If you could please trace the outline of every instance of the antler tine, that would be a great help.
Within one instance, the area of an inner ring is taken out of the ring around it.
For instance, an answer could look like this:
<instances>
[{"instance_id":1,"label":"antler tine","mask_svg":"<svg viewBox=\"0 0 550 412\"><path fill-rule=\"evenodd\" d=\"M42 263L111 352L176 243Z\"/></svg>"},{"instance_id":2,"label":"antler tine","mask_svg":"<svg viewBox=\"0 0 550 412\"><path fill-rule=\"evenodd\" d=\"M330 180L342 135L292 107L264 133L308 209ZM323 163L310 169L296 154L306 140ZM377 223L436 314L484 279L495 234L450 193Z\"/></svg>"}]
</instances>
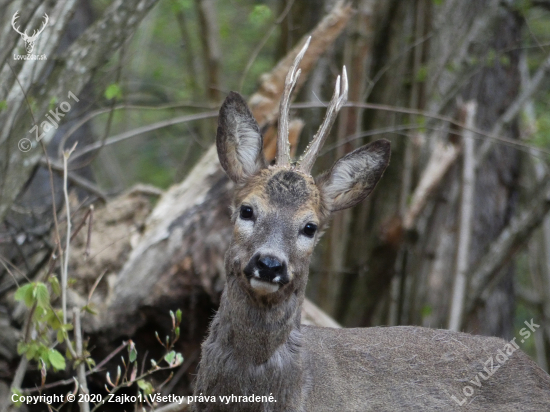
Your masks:
<instances>
[{"instance_id":1,"label":"antler tine","mask_svg":"<svg viewBox=\"0 0 550 412\"><path fill-rule=\"evenodd\" d=\"M46 26L49 20L48 14L44 13L44 21L40 29L39 30L35 30L34 29L33 34L31 37L30 36L31 40L37 39L36 38L40 33L42 33Z\"/></svg>"},{"instance_id":2,"label":"antler tine","mask_svg":"<svg viewBox=\"0 0 550 412\"><path fill-rule=\"evenodd\" d=\"M305 152L300 161L300 169L306 173L310 173L314 163L328 135L340 109L344 105L347 100L348 94L348 82L346 68L347 67L343 66L342 77L340 83L340 76L337 77L334 93L331 100L323 121L317 132L306 149ZM339 92L342 87L342 93Z\"/></svg>"},{"instance_id":3,"label":"antler tine","mask_svg":"<svg viewBox=\"0 0 550 412\"><path fill-rule=\"evenodd\" d=\"M301 50L296 57L286 77L284 90L280 104L276 159L276 164L280 166L286 166L290 164L290 144L288 140L289 126L289 112L290 100L292 92L300 75L301 71L298 67L310 43L311 37L310 36Z\"/></svg>"},{"instance_id":4,"label":"antler tine","mask_svg":"<svg viewBox=\"0 0 550 412\"><path fill-rule=\"evenodd\" d=\"M22 35L25 33L21 33L19 30L19 27L15 28L16 21L19 17L18 15L19 11L16 11L12 18L12 25L13 29L19 34Z\"/></svg>"}]
</instances>

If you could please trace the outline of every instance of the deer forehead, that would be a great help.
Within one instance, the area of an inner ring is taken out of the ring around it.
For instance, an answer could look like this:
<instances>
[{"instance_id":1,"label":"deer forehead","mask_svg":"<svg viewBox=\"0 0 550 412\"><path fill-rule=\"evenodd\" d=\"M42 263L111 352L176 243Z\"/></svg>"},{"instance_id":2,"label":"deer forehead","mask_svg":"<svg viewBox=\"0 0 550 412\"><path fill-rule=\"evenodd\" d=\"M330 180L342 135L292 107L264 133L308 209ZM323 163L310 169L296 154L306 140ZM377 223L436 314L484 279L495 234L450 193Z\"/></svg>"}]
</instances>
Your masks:
<instances>
[{"instance_id":1,"label":"deer forehead","mask_svg":"<svg viewBox=\"0 0 550 412\"><path fill-rule=\"evenodd\" d=\"M264 211L280 211L291 212L293 216L306 214L311 211L320 218L320 213L322 208L320 193L312 177L298 171L286 168L271 167L261 170L257 175L251 178L237 191L235 199L237 207L241 204L253 199L256 204Z\"/></svg>"}]
</instances>

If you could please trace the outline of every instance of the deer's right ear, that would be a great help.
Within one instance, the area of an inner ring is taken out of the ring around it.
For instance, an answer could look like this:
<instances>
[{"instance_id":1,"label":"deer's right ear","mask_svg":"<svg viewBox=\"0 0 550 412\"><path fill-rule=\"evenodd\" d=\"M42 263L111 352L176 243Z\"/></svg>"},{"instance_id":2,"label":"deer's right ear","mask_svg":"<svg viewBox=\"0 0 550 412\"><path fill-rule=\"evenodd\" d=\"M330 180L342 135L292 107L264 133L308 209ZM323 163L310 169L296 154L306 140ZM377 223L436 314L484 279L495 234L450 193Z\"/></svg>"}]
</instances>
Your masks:
<instances>
[{"instance_id":1,"label":"deer's right ear","mask_svg":"<svg viewBox=\"0 0 550 412\"><path fill-rule=\"evenodd\" d=\"M327 203L328 207L332 212L348 208L354 206L368 196L376 185L389 163L390 155L390 142L384 139L380 139L357 149L343 157L334 164L332 169L318 177L316 182Z\"/></svg>"},{"instance_id":2,"label":"deer's right ear","mask_svg":"<svg viewBox=\"0 0 550 412\"><path fill-rule=\"evenodd\" d=\"M220 109L216 141L219 160L222 166L230 178L236 183L244 181L258 172L266 166L262 151L263 141L258 124L252 115L243 97L235 92L230 92Z\"/></svg>"}]
</instances>

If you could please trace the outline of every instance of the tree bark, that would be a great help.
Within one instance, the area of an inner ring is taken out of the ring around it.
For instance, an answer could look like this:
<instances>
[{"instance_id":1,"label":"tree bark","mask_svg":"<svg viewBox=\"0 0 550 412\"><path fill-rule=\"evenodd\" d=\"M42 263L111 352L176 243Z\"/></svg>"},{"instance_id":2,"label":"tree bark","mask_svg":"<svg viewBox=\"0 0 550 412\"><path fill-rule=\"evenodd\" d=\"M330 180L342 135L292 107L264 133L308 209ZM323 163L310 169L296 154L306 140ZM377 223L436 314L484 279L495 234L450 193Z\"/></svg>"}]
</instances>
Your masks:
<instances>
[{"instance_id":1,"label":"tree bark","mask_svg":"<svg viewBox=\"0 0 550 412\"><path fill-rule=\"evenodd\" d=\"M42 152L35 143L32 149L26 153L18 150L18 142L24 136L34 141L35 136L28 133L35 122L39 125L44 120L53 96L60 102L67 100L69 91L76 97L88 82L95 70L102 66L108 59L134 32L138 25L152 7L156 4L158 0L133 0L127 1L117 0L106 9L103 15L58 58L52 68L44 61L35 68L33 61L26 61L17 73L17 82L6 63L1 69L0 76L3 80L0 90L0 100L8 99L8 109L0 112L0 124L2 128L0 135L0 209L0 221L4 219L6 213L42 156ZM43 52L52 58L68 20L77 1L58 2L52 14L58 20L49 37L45 39ZM26 107L25 100L32 97L37 105L32 115ZM42 140L46 145L52 140L53 132L45 133ZM46 78L42 78L46 69L51 69Z\"/></svg>"}]
</instances>

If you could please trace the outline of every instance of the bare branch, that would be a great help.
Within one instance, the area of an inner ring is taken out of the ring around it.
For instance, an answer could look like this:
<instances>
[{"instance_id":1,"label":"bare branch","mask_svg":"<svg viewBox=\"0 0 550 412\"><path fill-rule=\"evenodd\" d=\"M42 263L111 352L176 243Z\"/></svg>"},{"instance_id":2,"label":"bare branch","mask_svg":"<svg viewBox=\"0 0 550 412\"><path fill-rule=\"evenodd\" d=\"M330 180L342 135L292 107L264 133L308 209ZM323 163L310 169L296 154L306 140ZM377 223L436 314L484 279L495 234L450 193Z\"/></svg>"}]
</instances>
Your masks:
<instances>
[{"instance_id":1,"label":"bare branch","mask_svg":"<svg viewBox=\"0 0 550 412\"><path fill-rule=\"evenodd\" d=\"M302 310L302 323L307 324L324 327L337 328L341 328L342 326L320 308L316 305L310 300L306 298L303 303Z\"/></svg>"},{"instance_id":2,"label":"bare branch","mask_svg":"<svg viewBox=\"0 0 550 412\"><path fill-rule=\"evenodd\" d=\"M134 0L112 2L105 10L104 14L77 39L58 60L48 77L42 79L43 86L34 89L33 97L40 96L36 101L37 108L34 114L35 119L41 119L49 109L49 103L52 97L60 98L70 91L76 96L89 81L95 70L103 65L107 60L133 33L143 18L158 0ZM2 137L0 137L0 151L11 154L9 156L0 158L0 168L3 172L0 181L2 188L2 195L0 201L0 220L3 218L41 157L37 150L26 153L17 150L17 143L21 137L26 135L32 125L27 116L16 116L21 107L21 97L8 104L8 109L2 112L2 116L7 118L8 122L2 121ZM44 34L59 35L63 32L66 23L64 19L68 19L71 14L67 8L75 6L78 1L56 2L56 13L52 12L52 17L61 18L52 30L46 30ZM28 60L17 76L24 80L22 90L8 89L14 96L18 96L30 89L33 80L43 75L39 73L34 74L37 62ZM54 131L53 127L41 140L47 145L51 141ZM57 41L50 42L50 38L44 38L48 51L50 47L56 47Z\"/></svg>"},{"instance_id":3,"label":"bare branch","mask_svg":"<svg viewBox=\"0 0 550 412\"><path fill-rule=\"evenodd\" d=\"M457 158L461 151L461 147L456 144L437 142L431 155L427 165L424 170L420 180L413 193L411 203L407 211L404 216L403 225L406 230L411 230L414 226L418 217L426 205L429 198L436 190L451 166Z\"/></svg>"},{"instance_id":4,"label":"bare branch","mask_svg":"<svg viewBox=\"0 0 550 412\"><path fill-rule=\"evenodd\" d=\"M72 173L68 175L68 180L73 184L80 187L85 190L93 194L103 201L107 201L107 195L98 187L93 183L75 174ZM64 170L63 165L50 159L50 165L52 170L58 173L63 174ZM47 167L46 157L45 157L40 160L40 164Z\"/></svg>"},{"instance_id":5,"label":"bare branch","mask_svg":"<svg viewBox=\"0 0 550 412\"><path fill-rule=\"evenodd\" d=\"M260 52L263 48L275 30L281 23L287 15L292 7L295 0L288 0L286 5L283 11L275 21L269 29L253 51L243 71L239 84L239 92L241 92L247 75L249 71Z\"/></svg>"},{"instance_id":6,"label":"bare branch","mask_svg":"<svg viewBox=\"0 0 550 412\"><path fill-rule=\"evenodd\" d=\"M492 135L499 135L505 126L511 122L518 114L525 104L539 89L542 82L546 77L546 73L550 70L550 55L549 53L529 83L516 98L501 117L497 121L494 125L490 133ZM491 139L487 139L479 149L476 159L476 165L479 167L495 144L495 140Z\"/></svg>"},{"instance_id":7,"label":"bare branch","mask_svg":"<svg viewBox=\"0 0 550 412\"><path fill-rule=\"evenodd\" d=\"M462 190L462 195L460 207L460 224L459 229L455 275L449 322L449 330L459 331L462 322L462 318L466 288L466 276L469 265L470 253L469 255L472 226L472 222L474 199L475 177L475 163L474 142L472 134L469 130L464 130L463 137L464 152L463 157ZM477 104L475 101L469 101L462 108L465 112L465 122L468 128L472 128L474 126Z\"/></svg>"},{"instance_id":8,"label":"bare branch","mask_svg":"<svg viewBox=\"0 0 550 412\"><path fill-rule=\"evenodd\" d=\"M67 179L68 171L68 160L71 154L74 150L76 146L76 142L72 149L64 153L64 165L63 186L63 190L65 199L67 228L66 241L66 249L63 257L62 282L62 300L63 322L65 325L67 322L67 312L66 314L67 306L66 304L67 300L67 289L68 269L68 265L70 253L71 231L70 201L69 199Z\"/></svg>"},{"instance_id":9,"label":"bare branch","mask_svg":"<svg viewBox=\"0 0 550 412\"><path fill-rule=\"evenodd\" d=\"M108 138L103 141L99 141L85 147L81 150L77 152L71 157L73 161L85 154L103 147L109 145L119 142L138 135L162 128L177 124L184 123L190 121L216 117L219 113L216 111L206 112L192 115L188 115L161 121L124 132Z\"/></svg>"},{"instance_id":10,"label":"bare branch","mask_svg":"<svg viewBox=\"0 0 550 412\"><path fill-rule=\"evenodd\" d=\"M290 67L308 38L311 37L311 42L307 53L301 63L302 76L298 80L295 90L299 89L307 77L305 74L311 72L320 57L343 31L353 12L350 2L339 0L330 11L314 29L301 39L293 49L268 73L261 75L259 89L249 98L249 106L255 118L260 125L274 124L279 115L279 99L284 89L284 82Z\"/></svg>"},{"instance_id":11,"label":"bare branch","mask_svg":"<svg viewBox=\"0 0 550 412\"><path fill-rule=\"evenodd\" d=\"M376 110L387 111L396 113L411 114L425 117L430 119L439 120L459 127L464 129L466 127L464 123L450 117L422 110L410 109L410 108L380 104L357 102L349 102L343 106L357 107ZM525 143L516 139L508 138L489 133L478 128L472 128L471 130L474 134L474 138L478 139L485 138L494 140L496 143L501 144L527 152L533 155L550 155L550 150ZM308 102L304 103L297 103L292 105L293 109L315 108L324 106L327 104L315 102ZM419 128L417 126L409 128Z\"/></svg>"},{"instance_id":12,"label":"bare branch","mask_svg":"<svg viewBox=\"0 0 550 412\"><path fill-rule=\"evenodd\" d=\"M475 307L476 303L480 300L485 300L491 292L492 288L500 279L504 273L499 271L515 254L521 247L535 229L538 228L550 209L550 180L547 180L541 189L536 191L536 195L532 196L530 207L523 212L515 216L492 244L487 252L473 268L471 272L471 281L465 309L465 313L470 313Z\"/></svg>"},{"instance_id":13,"label":"bare branch","mask_svg":"<svg viewBox=\"0 0 550 412\"><path fill-rule=\"evenodd\" d=\"M83 352L82 335L80 313L80 309L75 307L73 310L75 334L76 346L76 351L79 358L81 362L77 367L77 374L81 393L86 394L90 394L87 386L86 371L86 365L83 358ZM81 402L79 400L80 412L89 412L90 410L89 403L85 401Z\"/></svg>"},{"instance_id":14,"label":"bare branch","mask_svg":"<svg viewBox=\"0 0 550 412\"><path fill-rule=\"evenodd\" d=\"M214 0L196 0L197 10L200 22L201 40L203 48L205 80L206 94L209 100L214 102L218 102L221 96L220 92L221 86L220 82L221 66L221 60L222 54L219 39L219 31L216 13L216 5Z\"/></svg>"}]
</instances>

